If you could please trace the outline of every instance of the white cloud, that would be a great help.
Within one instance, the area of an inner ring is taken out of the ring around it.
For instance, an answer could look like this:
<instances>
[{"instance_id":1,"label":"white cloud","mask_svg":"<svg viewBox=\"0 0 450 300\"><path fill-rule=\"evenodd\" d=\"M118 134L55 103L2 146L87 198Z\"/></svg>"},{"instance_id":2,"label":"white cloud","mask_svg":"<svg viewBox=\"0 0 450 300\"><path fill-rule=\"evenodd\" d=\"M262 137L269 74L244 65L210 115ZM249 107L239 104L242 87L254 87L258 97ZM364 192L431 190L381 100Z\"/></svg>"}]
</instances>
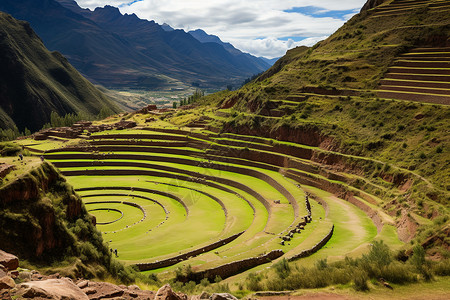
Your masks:
<instances>
[{"instance_id":1,"label":"white cloud","mask_svg":"<svg viewBox=\"0 0 450 300\"><path fill-rule=\"evenodd\" d=\"M191 30L200 28L211 34L218 35L224 42L230 42L241 50L258 56L275 57L282 56L289 49L306 43L310 44L325 38L339 28L349 18L354 14L346 14L343 19L336 17L322 17L318 14L313 16L299 13L289 13L284 11L298 7L313 6L319 8L321 12L359 10L367 0L251 0L246 1L238 0L144 0L136 2L132 0L76 0L81 7L87 7L92 9L99 6L109 5L118 6L122 13L135 13L141 18L155 21L161 24L166 22L173 27ZM302 37L307 39L300 42L294 42L294 40L285 40L290 37Z\"/></svg>"}]
</instances>

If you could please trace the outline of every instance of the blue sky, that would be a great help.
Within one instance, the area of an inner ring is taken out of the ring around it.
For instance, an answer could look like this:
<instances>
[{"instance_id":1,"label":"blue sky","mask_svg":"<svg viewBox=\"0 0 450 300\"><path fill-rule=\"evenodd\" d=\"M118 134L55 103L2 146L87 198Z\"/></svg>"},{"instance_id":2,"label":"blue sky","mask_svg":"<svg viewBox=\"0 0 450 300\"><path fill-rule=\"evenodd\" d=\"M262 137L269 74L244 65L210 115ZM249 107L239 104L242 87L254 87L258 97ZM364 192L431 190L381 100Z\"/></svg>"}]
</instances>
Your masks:
<instances>
[{"instance_id":1,"label":"blue sky","mask_svg":"<svg viewBox=\"0 0 450 300\"><path fill-rule=\"evenodd\" d=\"M223 41L231 43L241 50L257 56L264 56L270 58L283 56L287 50L302 45L311 46L330 35L361 9L366 0L251 0L244 1L240 0L76 0L81 7L93 9L99 6L110 5L119 7L122 13L134 13L143 19L154 20L160 24L167 23L174 28L188 30L202 29L208 33L219 36Z\"/></svg>"}]
</instances>

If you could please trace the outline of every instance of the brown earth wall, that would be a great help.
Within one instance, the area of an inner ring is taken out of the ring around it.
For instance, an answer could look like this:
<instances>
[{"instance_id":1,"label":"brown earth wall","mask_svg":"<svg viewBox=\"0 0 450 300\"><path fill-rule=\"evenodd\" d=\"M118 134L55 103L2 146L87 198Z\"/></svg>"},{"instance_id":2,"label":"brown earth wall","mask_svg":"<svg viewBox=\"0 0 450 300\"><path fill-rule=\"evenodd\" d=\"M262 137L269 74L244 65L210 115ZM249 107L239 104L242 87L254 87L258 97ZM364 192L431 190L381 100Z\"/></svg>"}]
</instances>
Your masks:
<instances>
[{"instance_id":1,"label":"brown earth wall","mask_svg":"<svg viewBox=\"0 0 450 300\"><path fill-rule=\"evenodd\" d=\"M450 90L430 89L420 87L414 88L416 87L404 87L398 86L382 85L378 88L381 90L387 90L398 91L416 93L421 93L425 94L429 93L433 94L446 95L450 98Z\"/></svg>"},{"instance_id":2,"label":"brown earth wall","mask_svg":"<svg viewBox=\"0 0 450 300\"><path fill-rule=\"evenodd\" d=\"M391 92L384 92L378 91L377 94L379 97L384 98L396 99L403 100L421 102L432 103L446 105L450 105L450 98L449 96L445 96L425 95L405 93L397 93L393 91Z\"/></svg>"},{"instance_id":3,"label":"brown earth wall","mask_svg":"<svg viewBox=\"0 0 450 300\"><path fill-rule=\"evenodd\" d=\"M450 82L447 83L443 82L429 82L409 81L400 81L394 80L384 79L379 82L384 86L391 86L389 85L396 86L405 86L418 87L439 88L450 89Z\"/></svg>"},{"instance_id":4,"label":"brown earth wall","mask_svg":"<svg viewBox=\"0 0 450 300\"><path fill-rule=\"evenodd\" d=\"M252 142L257 143L270 145L270 142L267 140L262 138L249 136L244 136L228 133L224 133L220 134L220 137L232 138L233 139L240 140L248 142Z\"/></svg>"},{"instance_id":5,"label":"brown earth wall","mask_svg":"<svg viewBox=\"0 0 450 300\"><path fill-rule=\"evenodd\" d=\"M247 126L236 127L229 125L224 126L224 131L231 133L242 135L259 136L269 138L311 146L319 147L322 142L329 138L322 134L319 128L312 126L308 127L304 127L294 128L287 126L280 126L276 128L266 127L264 126L256 128L251 128Z\"/></svg>"},{"instance_id":6,"label":"brown earth wall","mask_svg":"<svg viewBox=\"0 0 450 300\"><path fill-rule=\"evenodd\" d=\"M425 62L407 61L399 61L395 63L395 66L399 66L413 68L450 68L450 62Z\"/></svg>"},{"instance_id":7,"label":"brown earth wall","mask_svg":"<svg viewBox=\"0 0 450 300\"><path fill-rule=\"evenodd\" d=\"M335 89L331 89L331 90L318 87L307 86L302 88L301 92L306 93L310 93L322 95L339 96L357 96L361 93L358 91L351 90Z\"/></svg>"},{"instance_id":8,"label":"brown earth wall","mask_svg":"<svg viewBox=\"0 0 450 300\"><path fill-rule=\"evenodd\" d=\"M0 189L0 207L4 206L9 205L19 199L23 201L33 201L38 199L41 191L48 191L48 187L55 183L57 181L61 179L59 175L54 168L47 168L47 173L36 181L30 176L22 176L11 182L2 186ZM47 164L45 161L43 164Z\"/></svg>"},{"instance_id":9,"label":"brown earth wall","mask_svg":"<svg viewBox=\"0 0 450 300\"><path fill-rule=\"evenodd\" d=\"M418 74L419 75L427 74L442 75L448 75L449 70L430 69L410 68L405 68L399 67L401 68L395 68L391 67L390 69L389 67L389 72L398 73Z\"/></svg>"},{"instance_id":10,"label":"brown earth wall","mask_svg":"<svg viewBox=\"0 0 450 300\"><path fill-rule=\"evenodd\" d=\"M386 79L392 78L393 79L415 80L422 81L433 81L446 82L450 82L450 78L449 76L431 75L427 76L427 75L407 74L406 73L402 74L398 74L388 73L385 78Z\"/></svg>"},{"instance_id":11,"label":"brown earth wall","mask_svg":"<svg viewBox=\"0 0 450 300\"><path fill-rule=\"evenodd\" d=\"M187 135L193 137L208 140L210 140L210 137L207 135L196 132L192 132L178 129L173 129L155 128L143 128L143 130L147 130L152 131L166 133L183 135Z\"/></svg>"}]
</instances>

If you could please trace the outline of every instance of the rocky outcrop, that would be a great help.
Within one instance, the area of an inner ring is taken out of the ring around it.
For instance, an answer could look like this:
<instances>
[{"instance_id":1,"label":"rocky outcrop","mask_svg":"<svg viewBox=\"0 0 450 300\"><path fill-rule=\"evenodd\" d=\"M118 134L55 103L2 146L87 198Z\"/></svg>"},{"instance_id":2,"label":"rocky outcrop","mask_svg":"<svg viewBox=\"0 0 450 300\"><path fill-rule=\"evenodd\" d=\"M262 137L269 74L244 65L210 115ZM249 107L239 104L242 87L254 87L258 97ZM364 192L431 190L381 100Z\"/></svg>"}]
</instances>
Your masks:
<instances>
[{"instance_id":1,"label":"rocky outcrop","mask_svg":"<svg viewBox=\"0 0 450 300\"><path fill-rule=\"evenodd\" d=\"M15 166L6 164L0 164L0 178L3 178L8 174L15 169Z\"/></svg>"},{"instance_id":2,"label":"rocky outcrop","mask_svg":"<svg viewBox=\"0 0 450 300\"><path fill-rule=\"evenodd\" d=\"M1 258L0 263L0 299L32 299L81 300L118 299L129 300L133 299L152 300L155 298L155 293L151 291L144 291L135 285L127 286L122 285L118 286L107 282L97 282L81 279L75 282L68 278L62 277L58 274L48 275L50 276L43 275L36 271L15 270L18 266L18 258L1 250L0 251ZM166 288L165 294L173 293L176 297L169 298L173 300L187 300L186 296L182 294L176 294Z\"/></svg>"},{"instance_id":3,"label":"rocky outcrop","mask_svg":"<svg viewBox=\"0 0 450 300\"><path fill-rule=\"evenodd\" d=\"M53 260L64 255L67 250L75 245L73 234L69 232L67 226L70 222L74 222L80 218L87 220L86 213L81 200L61 175L51 164L45 162L0 188L0 237L2 248L21 257L35 261ZM51 192L51 198L46 197Z\"/></svg>"},{"instance_id":4,"label":"rocky outcrop","mask_svg":"<svg viewBox=\"0 0 450 300\"><path fill-rule=\"evenodd\" d=\"M121 299L128 300L132 299L153 300L155 297L155 293L152 291L144 291L140 289L136 285L126 286L122 285L118 286L110 283L104 282L96 282L85 280L81 280L77 282L77 286L80 288L83 293L85 293L90 300L109 299Z\"/></svg>"},{"instance_id":5,"label":"rocky outcrop","mask_svg":"<svg viewBox=\"0 0 450 300\"><path fill-rule=\"evenodd\" d=\"M32 281L18 285L17 290L14 294L19 297L24 298L42 298L60 300L87 300L89 299L87 295L69 279L64 278L62 279L51 279L40 281Z\"/></svg>"},{"instance_id":6,"label":"rocky outcrop","mask_svg":"<svg viewBox=\"0 0 450 300\"><path fill-rule=\"evenodd\" d=\"M0 278L0 290L4 290L11 289L15 287L15 283L13 279L9 276L4 276Z\"/></svg>"},{"instance_id":7,"label":"rocky outcrop","mask_svg":"<svg viewBox=\"0 0 450 300\"><path fill-rule=\"evenodd\" d=\"M239 300L236 297L228 293L215 293L211 295L210 300Z\"/></svg>"},{"instance_id":8,"label":"rocky outcrop","mask_svg":"<svg viewBox=\"0 0 450 300\"><path fill-rule=\"evenodd\" d=\"M187 300L187 296L182 294L176 293L172 290L170 285L168 284L166 284L157 291L155 298L155 300Z\"/></svg>"},{"instance_id":9,"label":"rocky outcrop","mask_svg":"<svg viewBox=\"0 0 450 300\"><path fill-rule=\"evenodd\" d=\"M16 270L19 266L19 261L17 257L9 253L0 250L0 265L2 265L8 270Z\"/></svg>"}]
</instances>

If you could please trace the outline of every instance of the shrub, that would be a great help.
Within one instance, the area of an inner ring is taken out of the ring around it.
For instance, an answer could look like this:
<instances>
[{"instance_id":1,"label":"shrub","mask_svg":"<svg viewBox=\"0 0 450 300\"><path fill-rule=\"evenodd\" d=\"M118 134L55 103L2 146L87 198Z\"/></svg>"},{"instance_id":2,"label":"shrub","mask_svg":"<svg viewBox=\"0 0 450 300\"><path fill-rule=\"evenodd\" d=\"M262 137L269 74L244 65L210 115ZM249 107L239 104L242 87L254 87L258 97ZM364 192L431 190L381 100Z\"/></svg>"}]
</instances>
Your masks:
<instances>
[{"instance_id":1,"label":"shrub","mask_svg":"<svg viewBox=\"0 0 450 300\"><path fill-rule=\"evenodd\" d=\"M442 276L450 276L450 262L449 258L444 260L437 263L433 266L432 270L435 275Z\"/></svg>"},{"instance_id":2,"label":"shrub","mask_svg":"<svg viewBox=\"0 0 450 300\"><path fill-rule=\"evenodd\" d=\"M374 241L372 245L371 249L367 255L363 255L362 261L366 260L371 263L375 263L379 268L386 266L390 264L392 260L392 256L389 248L382 240L380 241Z\"/></svg>"},{"instance_id":3,"label":"shrub","mask_svg":"<svg viewBox=\"0 0 450 300\"><path fill-rule=\"evenodd\" d=\"M322 270L326 269L328 267L327 260L328 259L320 259L322 260L318 260L315 265L317 269Z\"/></svg>"},{"instance_id":4,"label":"shrub","mask_svg":"<svg viewBox=\"0 0 450 300\"><path fill-rule=\"evenodd\" d=\"M289 265L286 259L284 259L284 258L274 265L274 268L277 274L280 279L285 279L291 272L290 266Z\"/></svg>"},{"instance_id":5,"label":"shrub","mask_svg":"<svg viewBox=\"0 0 450 300\"><path fill-rule=\"evenodd\" d=\"M261 283L262 277L261 275L253 273L250 273L246 279L246 283L247 289L248 289L252 291L258 291L263 290L263 287Z\"/></svg>"},{"instance_id":6,"label":"shrub","mask_svg":"<svg viewBox=\"0 0 450 300\"><path fill-rule=\"evenodd\" d=\"M367 273L361 270L355 270L354 274L353 272L353 277L354 289L358 291L365 291L369 290L368 283L367 285L368 277Z\"/></svg>"},{"instance_id":7,"label":"shrub","mask_svg":"<svg viewBox=\"0 0 450 300\"><path fill-rule=\"evenodd\" d=\"M19 145L12 143L0 143L0 155L3 156L13 156L18 155L19 151L20 153L21 148Z\"/></svg>"},{"instance_id":8,"label":"shrub","mask_svg":"<svg viewBox=\"0 0 450 300\"><path fill-rule=\"evenodd\" d=\"M386 266L381 269L381 277L388 281L389 282L399 284L407 283L416 281L416 277L414 276L412 271L410 267L409 266L399 262L394 262Z\"/></svg>"}]
</instances>

